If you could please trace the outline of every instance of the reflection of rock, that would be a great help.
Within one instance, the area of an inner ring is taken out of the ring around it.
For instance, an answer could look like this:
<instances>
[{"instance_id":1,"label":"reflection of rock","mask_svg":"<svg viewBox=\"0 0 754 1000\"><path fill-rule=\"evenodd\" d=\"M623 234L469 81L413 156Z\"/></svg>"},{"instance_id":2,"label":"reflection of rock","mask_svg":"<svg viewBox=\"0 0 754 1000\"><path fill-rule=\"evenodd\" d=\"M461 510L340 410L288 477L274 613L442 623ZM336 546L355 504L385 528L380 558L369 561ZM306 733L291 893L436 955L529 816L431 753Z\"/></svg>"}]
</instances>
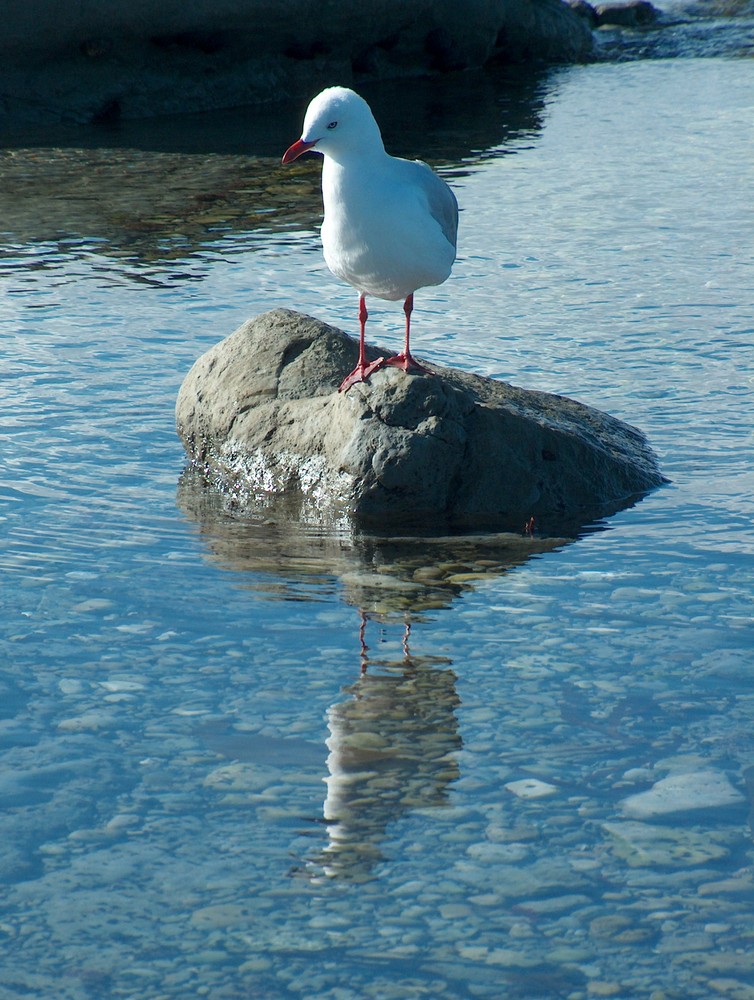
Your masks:
<instances>
[{"instance_id":1,"label":"reflection of rock","mask_svg":"<svg viewBox=\"0 0 754 1000\"><path fill-rule=\"evenodd\" d=\"M445 535L432 537L412 536L390 538L371 535L357 536L354 552L355 558L340 575L348 601L357 607L380 613L386 611L418 612L443 607L460 594L487 580L492 580L536 555L560 547L570 540L562 538L530 538L508 532L491 532L487 534Z\"/></svg>"},{"instance_id":2,"label":"reflection of rock","mask_svg":"<svg viewBox=\"0 0 754 1000\"><path fill-rule=\"evenodd\" d=\"M283 169L279 161L293 130L300 126L301 102L293 101L269 109L247 108L205 115L130 122L85 130L63 126L5 132L0 207L4 230L10 242L53 241L68 236L98 241L97 252L111 258L131 274L134 261L151 262L185 258L201 246L234 235L252 243L257 231L267 246L273 233L317 228L321 217L320 165L317 157ZM465 171L518 137L535 134L541 126L547 81L543 70L516 74L501 69L409 82L388 81L363 89L381 124L387 147L397 155L415 156ZM67 244L66 254L75 253L75 245Z\"/></svg>"},{"instance_id":3,"label":"reflection of rock","mask_svg":"<svg viewBox=\"0 0 754 1000\"><path fill-rule=\"evenodd\" d=\"M570 539L527 537L512 533L490 532L485 534L381 536L355 530L351 525L315 525L300 521L295 510L286 509L285 501L271 504L260 515L239 517L221 492L206 485L200 470L188 468L179 483L178 502L185 515L199 524L210 555L226 568L249 574L247 585L281 597L306 594L310 584L337 579L344 588L346 600L355 607L373 613L411 615L448 605L453 599L479 582L493 579L535 555L567 544Z\"/></svg>"},{"instance_id":4,"label":"reflection of rock","mask_svg":"<svg viewBox=\"0 0 754 1000\"><path fill-rule=\"evenodd\" d=\"M356 684L346 690L350 698L332 706L328 713L329 739L327 794L323 808L330 844L317 858L309 859L313 872L353 879L365 878L381 856L380 844L389 825L410 809L434 807L446 803L448 785L460 773L452 754L462 747L454 712L459 700L455 690L455 674L424 657L406 656L404 664L389 664L379 673L364 673Z\"/></svg>"},{"instance_id":5,"label":"reflection of rock","mask_svg":"<svg viewBox=\"0 0 754 1000\"><path fill-rule=\"evenodd\" d=\"M474 524L496 520L501 527L516 531L527 518L569 518L611 512L664 481L641 432L603 413L563 397L523 389L454 369L434 368L434 376L411 376L392 368L382 369L344 394L336 388L356 361L357 343L342 332L301 314L279 308L254 319L200 357L180 388L176 410L177 428L191 460L202 466L229 491L254 506L263 495L297 496L303 513L313 520L345 515L382 522L406 518ZM370 361L379 353L369 348Z\"/></svg>"},{"instance_id":6,"label":"reflection of rock","mask_svg":"<svg viewBox=\"0 0 754 1000\"><path fill-rule=\"evenodd\" d=\"M286 192L276 182L269 161L244 156L202 157L183 154L97 149L86 150L65 148L15 152L3 162L3 182L0 201L5 231L20 241L56 241L60 236L86 234L88 250L101 239L96 251L123 261L124 268L133 268L133 261L122 257L133 254L143 262L186 257L200 241L213 241L230 229L241 232L268 225L272 213L276 229L294 230L310 224L320 209L318 179L299 175Z\"/></svg>"}]
</instances>

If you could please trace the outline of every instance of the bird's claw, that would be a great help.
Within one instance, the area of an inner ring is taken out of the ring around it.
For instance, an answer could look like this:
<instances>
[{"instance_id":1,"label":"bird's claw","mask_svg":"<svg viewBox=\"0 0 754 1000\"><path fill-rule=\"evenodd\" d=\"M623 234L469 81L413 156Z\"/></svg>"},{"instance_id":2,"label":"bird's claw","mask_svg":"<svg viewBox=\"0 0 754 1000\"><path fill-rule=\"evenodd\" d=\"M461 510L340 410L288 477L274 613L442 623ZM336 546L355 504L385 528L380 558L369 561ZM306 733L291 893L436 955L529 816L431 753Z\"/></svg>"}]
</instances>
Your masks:
<instances>
[{"instance_id":1,"label":"bird's claw","mask_svg":"<svg viewBox=\"0 0 754 1000\"><path fill-rule=\"evenodd\" d=\"M412 354L405 352L400 353L383 361L385 365L399 368L406 373L419 374L427 374L432 375L434 373L416 360Z\"/></svg>"},{"instance_id":2,"label":"bird's claw","mask_svg":"<svg viewBox=\"0 0 754 1000\"><path fill-rule=\"evenodd\" d=\"M381 357L366 365L362 363L357 365L351 373L344 379L339 388L338 392L346 392L355 384L366 381L372 373L382 367L386 362L384 357Z\"/></svg>"}]
</instances>

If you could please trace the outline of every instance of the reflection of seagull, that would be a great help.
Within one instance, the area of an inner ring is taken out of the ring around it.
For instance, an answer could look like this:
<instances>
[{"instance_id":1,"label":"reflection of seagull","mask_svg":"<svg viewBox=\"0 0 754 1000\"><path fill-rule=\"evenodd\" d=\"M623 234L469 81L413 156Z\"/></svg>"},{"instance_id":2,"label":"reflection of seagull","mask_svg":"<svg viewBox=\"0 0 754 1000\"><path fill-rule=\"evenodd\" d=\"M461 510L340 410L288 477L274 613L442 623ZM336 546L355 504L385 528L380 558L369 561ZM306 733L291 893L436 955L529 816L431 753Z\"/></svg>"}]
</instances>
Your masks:
<instances>
[{"instance_id":1,"label":"reflection of seagull","mask_svg":"<svg viewBox=\"0 0 754 1000\"><path fill-rule=\"evenodd\" d=\"M366 673L368 667L369 661L368 647L366 641L366 632L368 621L368 614L362 609L360 613L359 641L360 645L361 674ZM402 649L406 663L409 662L410 654L409 643L411 632L411 623L408 619L404 625L404 634L402 642Z\"/></svg>"},{"instance_id":2,"label":"reflection of seagull","mask_svg":"<svg viewBox=\"0 0 754 1000\"><path fill-rule=\"evenodd\" d=\"M455 688L455 674L432 658L404 656L402 661L383 665L380 673L362 673L360 680L348 689L349 698L332 706L328 712L328 761L327 792L323 809L329 840L328 846L310 863L325 875L356 880L368 879L371 869L382 857L380 844L389 825L410 809L444 805L449 783L459 775L455 754L461 747L455 710L459 701Z\"/></svg>"},{"instance_id":3,"label":"reflection of seagull","mask_svg":"<svg viewBox=\"0 0 754 1000\"><path fill-rule=\"evenodd\" d=\"M343 392L384 364L394 365L406 371L427 371L414 361L409 349L410 321L414 292L421 287L440 284L448 278L455 258L458 213L456 199L449 187L425 163L393 157L386 153L378 126L367 103L352 90L334 86L314 97L306 113L301 138L286 150L282 163L290 163L309 148L323 155L322 188L325 216L321 231L325 260L331 272L359 290L360 350L357 366L339 387ZM366 363L364 348L367 293L388 300L403 299L406 321L404 351L392 358Z\"/></svg>"}]
</instances>

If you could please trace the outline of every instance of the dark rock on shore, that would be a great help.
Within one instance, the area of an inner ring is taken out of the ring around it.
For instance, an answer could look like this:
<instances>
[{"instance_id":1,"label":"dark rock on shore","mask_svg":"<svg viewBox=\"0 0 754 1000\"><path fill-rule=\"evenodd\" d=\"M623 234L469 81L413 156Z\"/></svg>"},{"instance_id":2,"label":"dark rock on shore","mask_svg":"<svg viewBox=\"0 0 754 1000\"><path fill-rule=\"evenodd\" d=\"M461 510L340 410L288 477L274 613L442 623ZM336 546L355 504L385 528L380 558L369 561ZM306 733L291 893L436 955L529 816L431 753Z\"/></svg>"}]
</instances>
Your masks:
<instances>
[{"instance_id":1,"label":"dark rock on shore","mask_svg":"<svg viewBox=\"0 0 754 1000\"><path fill-rule=\"evenodd\" d=\"M598 25L598 18L594 7L585 0L568 0L568 4L572 11L582 18L586 22L590 28L596 28Z\"/></svg>"},{"instance_id":2,"label":"dark rock on shore","mask_svg":"<svg viewBox=\"0 0 754 1000\"><path fill-rule=\"evenodd\" d=\"M13 120L111 122L118 119L232 107L312 94L328 84L352 85L367 80L407 77L482 66L489 61L571 61L587 58L593 45L590 31L562 0L468 0L463 4L449 0L428 4L422 0L383 0L378 4L325 5L301 0L137 0L125 4L107 0L80 0L73 6L48 0L32 5L10 0L4 5L0 57L0 113Z\"/></svg>"},{"instance_id":3,"label":"dark rock on shore","mask_svg":"<svg viewBox=\"0 0 754 1000\"><path fill-rule=\"evenodd\" d=\"M661 14L649 0L626 0L622 2L605 3L594 6L585 0L567 0L568 5L572 11L581 17L591 28L610 27L643 28L656 24Z\"/></svg>"},{"instance_id":4,"label":"dark rock on shore","mask_svg":"<svg viewBox=\"0 0 754 1000\"><path fill-rule=\"evenodd\" d=\"M575 524L620 508L665 481L641 432L605 414L563 397L530 391L454 369L433 367L434 376L407 375L395 369L384 369L343 395L336 388L355 362L358 344L343 332L295 312L278 309L251 320L199 358L182 384L176 406L177 428L191 461L238 503L253 508L276 496L294 498L302 515L318 521L341 517L380 521L419 518L468 524L497 523L518 530L530 516L561 526L567 519Z\"/></svg>"},{"instance_id":5,"label":"dark rock on shore","mask_svg":"<svg viewBox=\"0 0 754 1000\"><path fill-rule=\"evenodd\" d=\"M598 26L613 26L633 28L645 27L655 24L659 16L658 10L647 0L627 0L627 2L619 3L608 3L600 4L595 7L596 22Z\"/></svg>"}]
</instances>

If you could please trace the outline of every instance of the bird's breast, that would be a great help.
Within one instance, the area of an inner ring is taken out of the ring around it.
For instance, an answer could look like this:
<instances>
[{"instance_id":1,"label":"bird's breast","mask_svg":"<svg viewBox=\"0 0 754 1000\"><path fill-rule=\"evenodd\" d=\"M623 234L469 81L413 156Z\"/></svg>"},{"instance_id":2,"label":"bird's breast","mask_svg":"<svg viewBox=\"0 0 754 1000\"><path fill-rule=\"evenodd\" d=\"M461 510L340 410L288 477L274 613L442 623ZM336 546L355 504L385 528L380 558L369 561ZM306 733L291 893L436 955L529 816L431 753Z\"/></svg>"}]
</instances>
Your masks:
<instances>
[{"instance_id":1,"label":"bird's breast","mask_svg":"<svg viewBox=\"0 0 754 1000\"><path fill-rule=\"evenodd\" d=\"M421 190L384 174L371 174L367 171L349 171L326 161L323 170L323 198L325 215L321 233L325 258L329 268L335 275L365 293L392 300L406 297L418 288L441 283L448 277L455 255L454 247L446 239L438 222L433 217Z\"/></svg>"}]
</instances>

